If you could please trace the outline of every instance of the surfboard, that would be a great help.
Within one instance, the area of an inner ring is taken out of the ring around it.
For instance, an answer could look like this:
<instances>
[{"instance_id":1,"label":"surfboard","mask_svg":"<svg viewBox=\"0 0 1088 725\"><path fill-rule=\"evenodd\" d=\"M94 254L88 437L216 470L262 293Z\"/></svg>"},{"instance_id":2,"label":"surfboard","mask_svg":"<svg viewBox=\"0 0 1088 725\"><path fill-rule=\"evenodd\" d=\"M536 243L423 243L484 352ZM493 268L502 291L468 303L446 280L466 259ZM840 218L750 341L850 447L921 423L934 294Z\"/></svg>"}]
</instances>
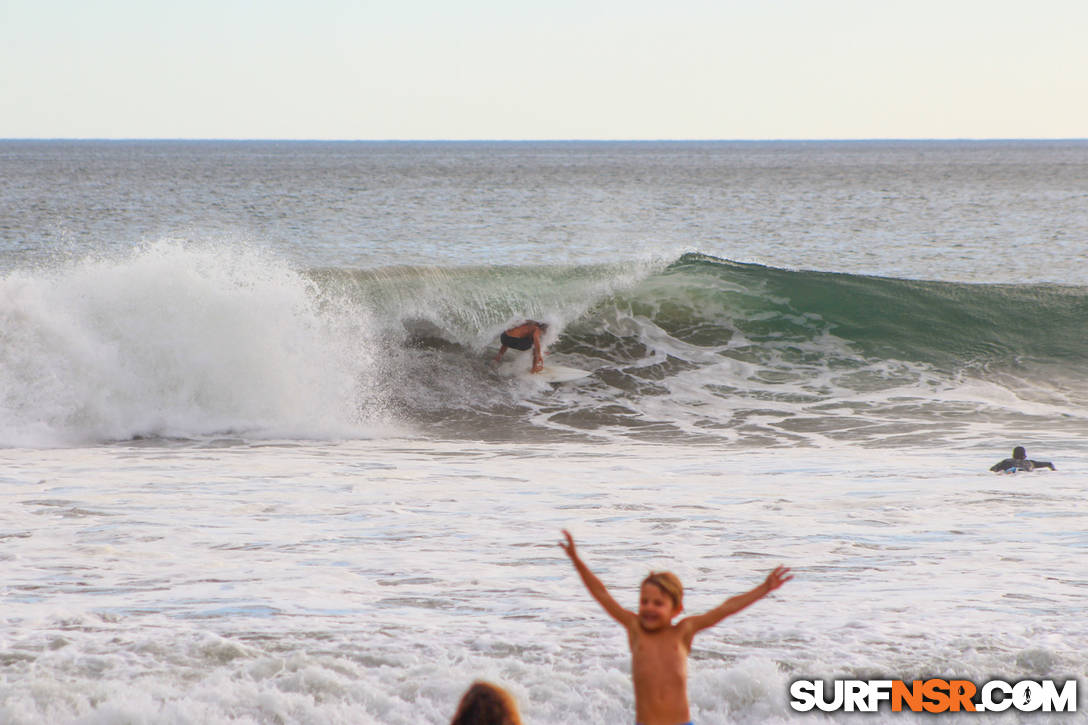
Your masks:
<instances>
[{"instance_id":1,"label":"surfboard","mask_svg":"<svg viewBox=\"0 0 1088 725\"><path fill-rule=\"evenodd\" d=\"M530 377L538 378L550 383L561 383L575 381L590 376L592 372L576 368L557 365L545 365L541 371L535 374L529 373Z\"/></svg>"},{"instance_id":2,"label":"surfboard","mask_svg":"<svg viewBox=\"0 0 1088 725\"><path fill-rule=\"evenodd\" d=\"M507 377L515 377L538 380L555 384L575 381L592 375L592 371L558 365L545 365L539 373L531 373L527 366L510 363L499 365L500 374Z\"/></svg>"}]
</instances>

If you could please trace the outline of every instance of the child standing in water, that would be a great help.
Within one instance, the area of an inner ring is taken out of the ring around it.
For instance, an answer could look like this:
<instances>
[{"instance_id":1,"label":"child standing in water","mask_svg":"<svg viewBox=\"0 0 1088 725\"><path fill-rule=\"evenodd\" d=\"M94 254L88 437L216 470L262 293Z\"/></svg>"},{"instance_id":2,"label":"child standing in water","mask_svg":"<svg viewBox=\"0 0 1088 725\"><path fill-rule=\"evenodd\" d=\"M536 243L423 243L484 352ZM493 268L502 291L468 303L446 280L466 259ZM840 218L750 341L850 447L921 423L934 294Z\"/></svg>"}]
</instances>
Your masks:
<instances>
[{"instance_id":1,"label":"child standing in water","mask_svg":"<svg viewBox=\"0 0 1088 725\"><path fill-rule=\"evenodd\" d=\"M687 695L687 659L694 635L754 603L792 578L788 568L780 566L770 573L764 582L748 592L730 598L717 607L703 614L685 618L673 625L672 620L683 611L681 584L676 576L668 572L652 572L641 584L638 614L621 607L579 557L571 534L564 529L565 543L559 543L573 563L587 589L609 615L626 629L632 658L631 662L637 725L692 725Z\"/></svg>"}]
</instances>

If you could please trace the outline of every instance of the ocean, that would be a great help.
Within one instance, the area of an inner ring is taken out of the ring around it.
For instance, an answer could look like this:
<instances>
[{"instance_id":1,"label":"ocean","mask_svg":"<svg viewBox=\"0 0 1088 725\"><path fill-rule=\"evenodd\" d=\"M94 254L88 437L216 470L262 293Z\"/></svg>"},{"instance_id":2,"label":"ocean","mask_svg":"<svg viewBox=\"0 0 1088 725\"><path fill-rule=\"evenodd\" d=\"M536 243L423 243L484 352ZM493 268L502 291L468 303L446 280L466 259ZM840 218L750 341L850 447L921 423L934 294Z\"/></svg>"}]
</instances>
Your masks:
<instances>
[{"instance_id":1,"label":"ocean","mask_svg":"<svg viewBox=\"0 0 1088 725\"><path fill-rule=\"evenodd\" d=\"M499 683L515 696L527 724L634 722L627 637L587 593L558 544L564 527L620 604L636 609L638 584L651 568L677 572L692 614L754 587L779 563L796 574L783 588L695 638L688 691L695 723L909 722L1088 723L1088 502L1088 141L674 142L384 142L0 141L0 723L156 724L237 723L448 723L464 690L477 678ZM929 680L1078 681L1077 712L925 713L804 713L791 708L790 684L800 679ZM546 360L592 371L586 380L559 385L495 373L498 333L527 318L549 321ZM987 470L1019 444L1058 470L998 475Z\"/></svg>"}]
</instances>

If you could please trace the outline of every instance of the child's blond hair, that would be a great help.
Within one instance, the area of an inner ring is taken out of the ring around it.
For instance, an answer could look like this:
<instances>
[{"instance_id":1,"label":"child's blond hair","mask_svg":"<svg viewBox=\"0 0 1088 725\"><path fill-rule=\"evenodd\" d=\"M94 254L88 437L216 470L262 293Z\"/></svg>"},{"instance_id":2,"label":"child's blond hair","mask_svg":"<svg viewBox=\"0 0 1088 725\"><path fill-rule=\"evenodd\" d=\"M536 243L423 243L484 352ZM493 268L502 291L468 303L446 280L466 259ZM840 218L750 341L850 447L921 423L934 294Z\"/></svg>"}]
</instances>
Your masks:
<instances>
[{"instance_id":1,"label":"child's blond hair","mask_svg":"<svg viewBox=\"0 0 1088 725\"><path fill-rule=\"evenodd\" d=\"M666 571L658 572L651 571L649 575L643 580L642 585L649 583L656 586L668 595L674 603L675 608L682 606L683 592L683 587L678 577L671 572Z\"/></svg>"}]
</instances>

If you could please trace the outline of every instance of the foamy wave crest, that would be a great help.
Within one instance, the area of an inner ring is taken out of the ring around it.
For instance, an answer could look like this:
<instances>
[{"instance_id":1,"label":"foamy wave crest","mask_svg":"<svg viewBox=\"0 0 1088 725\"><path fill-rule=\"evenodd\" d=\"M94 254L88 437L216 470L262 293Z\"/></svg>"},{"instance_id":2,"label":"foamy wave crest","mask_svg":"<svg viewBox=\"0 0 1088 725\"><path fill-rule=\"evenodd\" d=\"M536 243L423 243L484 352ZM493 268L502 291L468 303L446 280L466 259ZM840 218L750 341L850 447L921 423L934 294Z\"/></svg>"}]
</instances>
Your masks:
<instances>
[{"instance_id":1,"label":"foamy wave crest","mask_svg":"<svg viewBox=\"0 0 1088 725\"><path fill-rule=\"evenodd\" d=\"M121 259L86 259L46 271L16 271L0 279L0 445L48 445L133 438L139 436L189 437L227 433L273 437L321 437L356 433L375 411L361 410L357 401L366 399L372 365L367 343L369 324L363 310L322 294L313 283L281 261L251 249L200 247L164 241L136 249Z\"/></svg>"}]
</instances>

